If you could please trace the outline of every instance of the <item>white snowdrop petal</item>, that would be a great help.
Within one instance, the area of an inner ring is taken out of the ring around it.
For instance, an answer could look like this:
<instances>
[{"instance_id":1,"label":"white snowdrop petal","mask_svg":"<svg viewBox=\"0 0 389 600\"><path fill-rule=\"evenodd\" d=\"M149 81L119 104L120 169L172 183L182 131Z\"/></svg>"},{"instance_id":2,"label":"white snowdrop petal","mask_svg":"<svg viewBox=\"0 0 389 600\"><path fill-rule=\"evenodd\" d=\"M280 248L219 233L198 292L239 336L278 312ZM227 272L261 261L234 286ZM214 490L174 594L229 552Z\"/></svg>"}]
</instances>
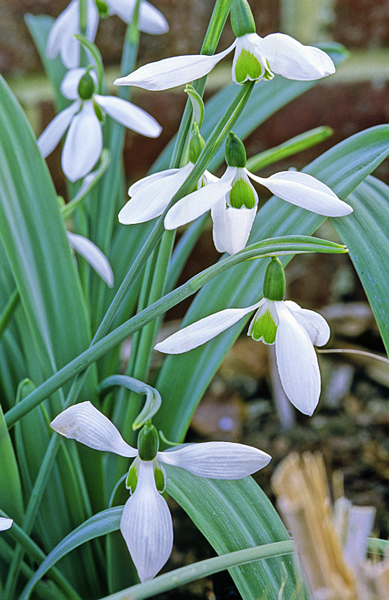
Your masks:
<instances>
[{"instance_id":1,"label":"white snowdrop petal","mask_svg":"<svg viewBox=\"0 0 389 600\"><path fill-rule=\"evenodd\" d=\"M271 192L280 198L297 206L325 216L335 217L344 216L350 214L353 209L346 203L340 200L330 188L320 181L308 174L294 171L285 171L274 174L268 178L261 178L250 173L249 176L254 180L268 188Z\"/></svg>"},{"instance_id":2,"label":"white snowdrop petal","mask_svg":"<svg viewBox=\"0 0 389 600\"><path fill-rule=\"evenodd\" d=\"M124 506L120 524L120 529L139 575L141 582L152 579L166 563L171 554L173 543L173 530L172 519L166 502L156 489L154 478L154 467L153 462L141 462L139 466L137 483L135 491Z\"/></svg>"},{"instance_id":3,"label":"white snowdrop petal","mask_svg":"<svg viewBox=\"0 0 389 600\"><path fill-rule=\"evenodd\" d=\"M187 165L182 169L178 170L172 175L164 178L161 186L161 177L156 177L150 181L148 185L142 185L139 190L125 205L119 213L118 217L121 224L134 224L144 222L152 219L162 214L172 198L184 182L194 165ZM129 188L132 192L133 187Z\"/></svg>"},{"instance_id":4,"label":"white snowdrop petal","mask_svg":"<svg viewBox=\"0 0 389 600\"><path fill-rule=\"evenodd\" d=\"M0 517L0 531L2 531L10 529L13 523L13 520L9 518L4 517Z\"/></svg>"},{"instance_id":5,"label":"white snowdrop petal","mask_svg":"<svg viewBox=\"0 0 389 600\"><path fill-rule=\"evenodd\" d=\"M103 96L95 94L95 99L112 118L129 129L146 136L154 138L160 135L162 129L156 120L145 111L137 106L120 98L112 96Z\"/></svg>"},{"instance_id":6,"label":"white snowdrop petal","mask_svg":"<svg viewBox=\"0 0 389 600\"><path fill-rule=\"evenodd\" d=\"M202 55L187 55L168 58L144 65L132 73L125 77L121 77L114 81L114 85L129 85L153 91L158 91L170 89L190 82L200 78L209 73L217 63L233 50L234 44L222 52L212 56Z\"/></svg>"},{"instance_id":7,"label":"white snowdrop petal","mask_svg":"<svg viewBox=\"0 0 389 600\"><path fill-rule=\"evenodd\" d=\"M156 344L155 349L161 352L172 354L177 354L189 351L205 343L233 325L247 314L258 307L259 303L245 308L226 309L213 314L198 321L180 330L163 341Z\"/></svg>"},{"instance_id":8,"label":"white snowdrop petal","mask_svg":"<svg viewBox=\"0 0 389 600\"><path fill-rule=\"evenodd\" d=\"M68 239L70 244L78 253L82 255L97 273L109 287L113 287L113 274L112 269L108 260L104 254L95 244L85 237L80 235L69 232L67 232Z\"/></svg>"},{"instance_id":9,"label":"white snowdrop petal","mask_svg":"<svg viewBox=\"0 0 389 600\"><path fill-rule=\"evenodd\" d=\"M138 27L140 31L151 34L157 35L165 33L169 30L169 26L164 16L153 6L145 0L142 0L140 6ZM109 6L111 13L116 14L124 21L128 24L132 20L135 6L135 0L108 0L107 3Z\"/></svg>"},{"instance_id":10,"label":"white snowdrop petal","mask_svg":"<svg viewBox=\"0 0 389 600\"><path fill-rule=\"evenodd\" d=\"M283 388L287 396L294 406L304 414L311 415L316 407L319 399L321 386L319 367L316 354L308 334L296 320L287 307L280 302L276 304L279 321L275 344L277 366Z\"/></svg>"},{"instance_id":11,"label":"white snowdrop petal","mask_svg":"<svg viewBox=\"0 0 389 600\"><path fill-rule=\"evenodd\" d=\"M151 183L155 181L163 179L174 175L182 170L182 168L175 168L173 169L169 169L155 173L154 173L143 178L131 185L128 191L129 196L132 197L139 192L147 187ZM187 174L190 172L189 168Z\"/></svg>"},{"instance_id":12,"label":"white snowdrop petal","mask_svg":"<svg viewBox=\"0 0 389 600\"><path fill-rule=\"evenodd\" d=\"M62 81L60 86L60 90L63 96L69 99L74 100L79 99L78 92L78 88L80 81L82 77L86 72L86 68L73 68L67 72Z\"/></svg>"},{"instance_id":13,"label":"white snowdrop petal","mask_svg":"<svg viewBox=\"0 0 389 600\"><path fill-rule=\"evenodd\" d=\"M194 220L206 212L217 202L227 194L230 189L230 184L219 182L207 185L186 196L180 200L170 209L165 218L164 224L166 229L171 230Z\"/></svg>"},{"instance_id":14,"label":"white snowdrop petal","mask_svg":"<svg viewBox=\"0 0 389 600\"><path fill-rule=\"evenodd\" d=\"M220 201L213 206L211 213L213 224L213 238L216 249L220 252L227 252L232 255L241 250L246 246L256 213L256 208L250 209L238 209L227 207L225 201Z\"/></svg>"},{"instance_id":15,"label":"white snowdrop petal","mask_svg":"<svg viewBox=\"0 0 389 600\"><path fill-rule=\"evenodd\" d=\"M163 34L169 31L169 26L167 21L161 12L158 10L146 0L142 0L140 7L139 22L139 30L149 34L158 35Z\"/></svg>"},{"instance_id":16,"label":"white snowdrop petal","mask_svg":"<svg viewBox=\"0 0 389 600\"><path fill-rule=\"evenodd\" d=\"M70 439L74 439L86 445L91 448L103 451L108 451L126 457L134 457L138 454L137 450L128 445L124 440L114 424L88 401L71 406L62 412L51 422L50 426L56 431L62 435Z\"/></svg>"},{"instance_id":17,"label":"white snowdrop petal","mask_svg":"<svg viewBox=\"0 0 389 600\"><path fill-rule=\"evenodd\" d=\"M49 58L54 58L59 52L63 63L68 69L79 67L80 59L80 42L73 36L80 33L79 20L79 4L78 0L72 0L68 7L61 14L55 22L50 32L46 49L46 53ZM87 0L87 24L86 37L93 43L98 25L98 10L93 0Z\"/></svg>"},{"instance_id":18,"label":"white snowdrop petal","mask_svg":"<svg viewBox=\"0 0 389 600\"><path fill-rule=\"evenodd\" d=\"M77 18L78 8L78 0L72 0L65 10L62 12L54 22L49 33L46 46L46 56L51 59L55 58L60 51L61 45L63 41L63 36L67 30L71 30L71 35L77 32L77 26L78 22Z\"/></svg>"},{"instance_id":19,"label":"white snowdrop petal","mask_svg":"<svg viewBox=\"0 0 389 600\"><path fill-rule=\"evenodd\" d=\"M295 302L285 301L285 305L290 309L294 317L306 331L310 338L312 343L316 346L322 346L326 344L330 337L330 328L326 320L321 315L314 311L300 308Z\"/></svg>"},{"instance_id":20,"label":"white snowdrop petal","mask_svg":"<svg viewBox=\"0 0 389 600\"><path fill-rule=\"evenodd\" d=\"M62 167L65 174L68 179L73 182L83 177L89 173L96 163L100 156L102 150L103 144L101 125L95 113L92 101L85 101L81 110L72 120L65 142L62 155Z\"/></svg>"},{"instance_id":21,"label":"white snowdrop petal","mask_svg":"<svg viewBox=\"0 0 389 600\"><path fill-rule=\"evenodd\" d=\"M298 80L315 80L329 75L335 72L335 67L333 61L326 53L319 49L314 47L304 45L288 35L280 33L275 33L258 40L256 45L259 52L268 60L270 68L273 72L281 75L289 79Z\"/></svg>"},{"instance_id":22,"label":"white snowdrop petal","mask_svg":"<svg viewBox=\"0 0 389 600\"><path fill-rule=\"evenodd\" d=\"M87 0L87 21L86 36L89 41L93 42L95 38L99 22L99 15L95 0Z\"/></svg>"},{"instance_id":23,"label":"white snowdrop petal","mask_svg":"<svg viewBox=\"0 0 389 600\"><path fill-rule=\"evenodd\" d=\"M183 468L197 476L216 479L239 479L247 476L257 471L267 465L271 458L267 453L253 447L237 443L223 442L205 442L207 443L190 444L177 449L158 453L158 458L161 462Z\"/></svg>"},{"instance_id":24,"label":"white snowdrop petal","mask_svg":"<svg viewBox=\"0 0 389 600\"><path fill-rule=\"evenodd\" d=\"M37 142L39 149L43 157L45 158L55 149L65 132L68 128L73 117L78 111L80 106L80 102L75 102L59 113L50 123L38 139Z\"/></svg>"}]
</instances>

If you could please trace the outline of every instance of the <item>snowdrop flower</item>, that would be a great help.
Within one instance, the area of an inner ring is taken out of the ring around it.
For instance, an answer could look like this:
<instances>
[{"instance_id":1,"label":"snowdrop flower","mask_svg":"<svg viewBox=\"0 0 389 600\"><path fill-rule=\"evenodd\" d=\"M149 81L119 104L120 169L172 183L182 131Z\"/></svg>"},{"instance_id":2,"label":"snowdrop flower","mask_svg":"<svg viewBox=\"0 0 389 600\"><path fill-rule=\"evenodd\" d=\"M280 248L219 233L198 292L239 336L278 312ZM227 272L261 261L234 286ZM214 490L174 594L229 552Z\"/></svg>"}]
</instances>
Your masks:
<instances>
[{"instance_id":1,"label":"snowdrop flower","mask_svg":"<svg viewBox=\"0 0 389 600\"><path fill-rule=\"evenodd\" d=\"M2 531L10 529L13 523L13 520L9 518L1 517L0 518L0 531Z\"/></svg>"},{"instance_id":2,"label":"snowdrop flower","mask_svg":"<svg viewBox=\"0 0 389 600\"><path fill-rule=\"evenodd\" d=\"M147 176L131 186L128 192L131 198L121 210L118 216L119 222L123 224L132 224L144 222L159 216L163 213L173 197L183 184L190 174L205 142L200 134L196 125L192 134L189 149L189 162L183 167L170 169ZM208 195L208 185L219 179L206 170L197 183L197 190L187 196L191 200L190 204L199 202L202 204ZM222 185L218 187L219 199L228 191L228 185Z\"/></svg>"},{"instance_id":3,"label":"snowdrop flower","mask_svg":"<svg viewBox=\"0 0 389 600\"><path fill-rule=\"evenodd\" d=\"M263 79L268 80L273 78L273 73L279 74L288 79L304 81L322 78L335 72L335 67L330 57L324 52L314 47L304 45L288 35L280 33L271 34L263 38L254 33L248 33L239 37L224 51L211 56L203 55L187 55L168 58L144 65L127 76L116 79L114 85L129 85L153 91L165 90L191 82L208 74L216 64L235 49L232 70L232 78L235 83L243 84L247 80L257 81Z\"/></svg>"},{"instance_id":4,"label":"snowdrop flower","mask_svg":"<svg viewBox=\"0 0 389 600\"><path fill-rule=\"evenodd\" d=\"M67 8L61 13L52 26L47 40L46 55L51 59L60 54L63 64L69 69L78 67L80 62L80 43L73 35L81 33L79 21L79 0L72 0ZM166 32L169 28L165 19L161 13L145 0L140 4L139 25L139 30L152 34L161 34ZM105 0L108 9L111 14L116 14L127 23L131 21L137 0ZM87 0L87 19L86 36L92 43L95 38L99 17L98 9L94 0Z\"/></svg>"},{"instance_id":5,"label":"snowdrop flower","mask_svg":"<svg viewBox=\"0 0 389 600\"><path fill-rule=\"evenodd\" d=\"M80 60L80 43L73 35L81 33L79 18L79 0L71 0L70 4L66 8L55 21L50 31L47 41L46 50L47 58L54 59L59 53L66 68L71 69L79 66ZM85 34L88 40L92 42L94 41L97 29L99 16L97 7L94 0L87 0L87 25Z\"/></svg>"},{"instance_id":6,"label":"snowdrop flower","mask_svg":"<svg viewBox=\"0 0 389 600\"><path fill-rule=\"evenodd\" d=\"M67 231L67 235L70 246L85 258L97 273L110 288L113 288L114 279L112 269L108 260L102 251L90 240L84 236Z\"/></svg>"},{"instance_id":7,"label":"snowdrop flower","mask_svg":"<svg viewBox=\"0 0 389 600\"><path fill-rule=\"evenodd\" d=\"M253 447L227 442L212 442L186 445L162 452L158 451L158 434L149 421L139 432L137 451L126 443L113 423L89 402L84 402L66 409L55 418L51 425L54 430L68 438L72 438L94 449L112 452L124 457L135 458L128 475L127 484L131 494L124 507L120 524L121 531L142 582L153 578L166 563L171 553L173 541L173 532L172 519L166 502L161 494L165 487L166 476L162 464L183 468L200 477L219 479L240 479L253 473L265 466L271 460L269 455Z\"/></svg>"},{"instance_id":8,"label":"snowdrop flower","mask_svg":"<svg viewBox=\"0 0 389 600\"><path fill-rule=\"evenodd\" d=\"M264 297L257 303L246 308L235 308L223 310L202 319L184 328L156 345L155 349L168 354L177 354L189 351L207 342L236 323L254 310L257 310L249 326L248 334L254 339L275 346L277 366L283 388L291 403L304 414L312 415L319 399L321 386L319 366L313 345L321 346L327 343L330 335L329 326L323 317L313 311L300 308L296 303L283 300L285 288L282 265L278 259L274 258L269 265L266 273L264 285Z\"/></svg>"},{"instance_id":9,"label":"snowdrop flower","mask_svg":"<svg viewBox=\"0 0 389 600\"><path fill-rule=\"evenodd\" d=\"M129 188L128 192L131 198L120 211L118 216L119 222L126 225L140 223L150 220L162 214L170 202L173 197L190 174L194 166L193 162L189 162L183 167L170 169L147 176L134 184ZM199 202L203 203L208 194L209 185L218 179L206 170L197 185L199 189L185 197L196 203ZM222 185L218 187L219 199L228 191L228 185Z\"/></svg>"},{"instance_id":10,"label":"snowdrop flower","mask_svg":"<svg viewBox=\"0 0 389 600\"><path fill-rule=\"evenodd\" d=\"M247 242L257 210L258 195L248 179L250 178L268 189L283 200L316 213L328 216L343 216L352 212L352 208L338 198L330 188L310 175L293 171L279 172L265 179L254 175L245 168L246 154L243 142L231 131L226 144L226 161L228 166L222 178L206 188L207 193L195 198L190 194L177 202L168 212L165 219L165 229L174 229L193 220L210 209L213 222L213 237L216 249L220 252L236 253L244 248ZM220 192L227 188L225 195Z\"/></svg>"},{"instance_id":11,"label":"snowdrop flower","mask_svg":"<svg viewBox=\"0 0 389 600\"><path fill-rule=\"evenodd\" d=\"M78 68L70 70L65 76L61 85L61 92L67 98L74 101L71 105L57 115L38 139L38 146L44 158L52 152L68 128L68 130L62 154L62 169L69 180L73 182L87 175L99 159L103 146L103 140L101 123L106 113L120 123L136 132L149 137L158 137L161 131L161 127L156 120L143 110L131 103L119 98L111 96L105 96L95 93L97 78L94 71L89 71L83 68Z\"/></svg>"}]
</instances>

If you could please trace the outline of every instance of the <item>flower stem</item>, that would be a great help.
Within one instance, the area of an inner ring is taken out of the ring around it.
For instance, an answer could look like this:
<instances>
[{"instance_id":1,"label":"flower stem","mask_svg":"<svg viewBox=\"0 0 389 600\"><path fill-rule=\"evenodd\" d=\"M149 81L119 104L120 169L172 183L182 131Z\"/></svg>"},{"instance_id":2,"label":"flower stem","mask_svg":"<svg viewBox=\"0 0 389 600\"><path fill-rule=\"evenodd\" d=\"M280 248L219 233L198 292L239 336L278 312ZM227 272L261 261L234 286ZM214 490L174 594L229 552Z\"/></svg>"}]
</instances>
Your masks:
<instances>
[{"instance_id":1,"label":"flower stem","mask_svg":"<svg viewBox=\"0 0 389 600\"><path fill-rule=\"evenodd\" d=\"M168 573L159 576L150 581L138 584L114 594L105 597L100 600L138 600L142 600L173 589L196 580L233 567L268 558L292 553L293 549L293 544L292 540L287 540L254 547L241 550L208 559L180 568Z\"/></svg>"},{"instance_id":2,"label":"flower stem","mask_svg":"<svg viewBox=\"0 0 389 600\"><path fill-rule=\"evenodd\" d=\"M163 221L169 209L180 199L189 193L197 183L207 166L222 144L247 103L253 87L254 82L246 82L239 90L237 95L209 138L200 155L192 171L175 195L157 222L145 243L131 266L106 313L92 341L92 345L104 336L110 325L130 287L142 269L148 257L156 246L160 239L164 230Z\"/></svg>"},{"instance_id":3,"label":"flower stem","mask_svg":"<svg viewBox=\"0 0 389 600\"><path fill-rule=\"evenodd\" d=\"M217 0L213 11L200 53L207 55L213 55L215 51L231 7L232 0ZM180 160L185 156L187 144L189 143L189 137L192 114L192 104L188 98L184 111L170 163L170 167L177 167L181 166ZM193 88L202 96L204 92L207 76L205 76L193 83Z\"/></svg>"},{"instance_id":4,"label":"flower stem","mask_svg":"<svg viewBox=\"0 0 389 600\"><path fill-rule=\"evenodd\" d=\"M16 422L36 406L68 381L85 370L93 363L148 323L158 317L183 300L197 292L200 288L217 275L227 269L247 260L291 254L310 252L343 253L347 251L344 246L306 236L287 236L263 241L254 244L235 254L211 266L193 277L185 283L151 305L100 339L58 371L11 409L4 415L8 428L12 427Z\"/></svg>"}]
</instances>

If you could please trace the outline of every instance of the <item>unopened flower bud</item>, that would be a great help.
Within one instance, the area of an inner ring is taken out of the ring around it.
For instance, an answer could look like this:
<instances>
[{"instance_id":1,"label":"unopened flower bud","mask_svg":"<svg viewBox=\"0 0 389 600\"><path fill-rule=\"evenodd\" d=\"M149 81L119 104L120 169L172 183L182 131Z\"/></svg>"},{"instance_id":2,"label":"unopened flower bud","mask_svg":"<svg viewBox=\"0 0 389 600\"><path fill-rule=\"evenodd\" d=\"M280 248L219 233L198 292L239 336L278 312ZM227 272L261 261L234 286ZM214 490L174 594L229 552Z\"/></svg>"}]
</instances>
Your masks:
<instances>
[{"instance_id":1,"label":"unopened flower bud","mask_svg":"<svg viewBox=\"0 0 389 600\"><path fill-rule=\"evenodd\" d=\"M271 261L266 270L263 288L263 294L265 298L275 301L283 301L285 294L285 289L286 285L284 269L280 260L276 257L272 257Z\"/></svg>"},{"instance_id":2,"label":"unopened flower bud","mask_svg":"<svg viewBox=\"0 0 389 600\"><path fill-rule=\"evenodd\" d=\"M205 141L200 132L198 127L196 123L193 124L193 130L190 142L189 151L189 161L194 164L195 164L201 152L205 145Z\"/></svg>"}]
</instances>

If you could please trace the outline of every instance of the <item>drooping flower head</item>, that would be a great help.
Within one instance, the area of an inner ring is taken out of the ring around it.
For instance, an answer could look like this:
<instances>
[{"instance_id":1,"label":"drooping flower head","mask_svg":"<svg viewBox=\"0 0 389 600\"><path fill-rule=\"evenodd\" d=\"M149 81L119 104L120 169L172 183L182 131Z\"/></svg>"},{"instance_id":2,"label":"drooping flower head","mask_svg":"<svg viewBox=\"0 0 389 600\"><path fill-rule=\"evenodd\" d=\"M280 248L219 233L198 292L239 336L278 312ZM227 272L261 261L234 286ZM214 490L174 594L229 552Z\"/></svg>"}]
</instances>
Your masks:
<instances>
[{"instance_id":1,"label":"drooping flower head","mask_svg":"<svg viewBox=\"0 0 389 600\"><path fill-rule=\"evenodd\" d=\"M226 142L226 156L227 168L222 177L207 188L207 193L199 197L195 193L187 195L176 203L167 213L164 223L166 229L174 229L191 221L210 209L213 222L213 237L216 249L220 252L236 253L246 246L257 210L258 196L249 178L264 186L281 199L300 207L325 216L344 216L352 212L352 207L339 199L329 187L308 174L293 171L279 172L267 178L258 177L246 169L246 154L243 142L231 131Z\"/></svg>"},{"instance_id":2,"label":"drooping flower head","mask_svg":"<svg viewBox=\"0 0 389 600\"><path fill-rule=\"evenodd\" d=\"M58 415L51 424L52 429L68 438L74 439L94 449L112 452L124 457L135 458L127 478L127 486L131 494L124 507L120 524L120 529L142 582L153 578L166 563L171 553L173 542L173 529L172 520L168 506L161 493L165 489L166 475L162 464L183 468L200 477L219 479L238 479L248 476L265 466L270 461L270 456L258 449L240 444L225 442L210 442L198 444L189 444L165 451L159 451L159 437L154 427L149 421L139 432L137 450L126 443L113 423L89 402L84 402L68 408Z\"/></svg>"},{"instance_id":3,"label":"drooping flower head","mask_svg":"<svg viewBox=\"0 0 389 600\"><path fill-rule=\"evenodd\" d=\"M44 158L52 152L64 134L68 130L62 154L62 169L69 180L74 182L88 174L95 165L101 154L103 147L102 122L106 114L123 125L137 132L149 137L158 137L161 131L161 127L156 120L143 110L131 103L119 98L111 96L105 96L96 93L97 77L94 70L79 68L70 71L66 74L61 84L61 92L67 99L75 101L57 115L38 139L38 146Z\"/></svg>"},{"instance_id":4,"label":"drooping flower head","mask_svg":"<svg viewBox=\"0 0 389 600\"><path fill-rule=\"evenodd\" d=\"M257 303L246 308L226 309L204 318L182 329L156 345L155 349L168 354L177 354L189 351L203 344L230 327L255 309L256 312L249 326L248 335L267 344L274 344L278 371L284 390L289 400L303 413L311 416L319 400L321 386L319 366L313 345L321 346L327 343L330 335L329 326L323 317L313 311L300 308L296 303L283 300L285 291L285 282L282 265L278 259L274 258L269 265L265 275L264 288L264 297Z\"/></svg>"},{"instance_id":5,"label":"drooping flower head","mask_svg":"<svg viewBox=\"0 0 389 600\"><path fill-rule=\"evenodd\" d=\"M231 14L231 23L236 38L232 45L222 52L211 56L205 55L191 55L174 57L147 64L125 77L118 78L114 83L118 85L128 85L150 90L166 90L198 79L208 74L218 62L234 50L234 56L232 68L232 78L235 83L242 84L246 81L271 80L276 73L290 79L303 81L320 79L335 72L335 67L330 57L318 48L303 45L292 37L281 33L271 34L263 38L256 34L254 21L248 3L244 0L235 0L232 5Z\"/></svg>"},{"instance_id":6,"label":"drooping flower head","mask_svg":"<svg viewBox=\"0 0 389 600\"><path fill-rule=\"evenodd\" d=\"M80 43L73 35L81 33L80 24L80 13L79 0L71 0L71 2L55 21L50 31L47 42L46 51L47 58L55 58L59 53L63 63L69 70L80 66ZM151 34L161 34L167 32L169 28L165 19L161 13L145 0L140 4L139 23L139 30ZM104 6L106 14L116 14L127 23L131 22L137 0L99 0L98 4L101 10ZM85 33L88 40L94 42L99 18L99 10L94 0L86 0L87 20Z\"/></svg>"},{"instance_id":7,"label":"drooping flower head","mask_svg":"<svg viewBox=\"0 0 389 600\"><path fill-rule=\"evenodd\" d=\"M145 177L131 186L128 191L131 198L120 211L118 216L119 222L126 225L144 222L159 216L163 213L178 190L190 174L204 144L204 140L195 127L190 143L189 152L189 160L187 164L179 168L168 169ZM202 204L208 196L208 186L219 179L206 170L198 181L196 191L190 194L194 206L198 203ZM219 186L218 191L219 199L229 190L228 184ZM193 219L189 218L187 222Z\"/></svg>"}]
</instances>

